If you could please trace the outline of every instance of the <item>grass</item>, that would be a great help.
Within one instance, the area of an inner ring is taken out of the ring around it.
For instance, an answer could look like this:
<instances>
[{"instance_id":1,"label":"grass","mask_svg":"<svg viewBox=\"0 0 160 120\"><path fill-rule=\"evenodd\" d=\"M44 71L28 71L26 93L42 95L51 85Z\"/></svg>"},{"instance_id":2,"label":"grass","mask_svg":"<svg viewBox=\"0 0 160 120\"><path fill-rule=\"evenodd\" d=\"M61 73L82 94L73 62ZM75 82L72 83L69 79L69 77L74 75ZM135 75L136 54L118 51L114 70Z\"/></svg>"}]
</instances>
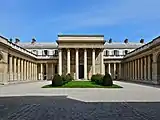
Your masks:
<instances>
[{"instance_id":1,"label":"grass","mask_svg":"<svg viewBox=\"0 0 160 120\"><path fill-rule=\"evenodd\" d=\"M66 85L58 86L56 87L51 85L50 83L50 85L46 85L41 88L121 88L123 87L114 84L111 86L106 86L98 85L90 81L71 81L71 82L64 84Z\"/></svg>"}]
</instances>

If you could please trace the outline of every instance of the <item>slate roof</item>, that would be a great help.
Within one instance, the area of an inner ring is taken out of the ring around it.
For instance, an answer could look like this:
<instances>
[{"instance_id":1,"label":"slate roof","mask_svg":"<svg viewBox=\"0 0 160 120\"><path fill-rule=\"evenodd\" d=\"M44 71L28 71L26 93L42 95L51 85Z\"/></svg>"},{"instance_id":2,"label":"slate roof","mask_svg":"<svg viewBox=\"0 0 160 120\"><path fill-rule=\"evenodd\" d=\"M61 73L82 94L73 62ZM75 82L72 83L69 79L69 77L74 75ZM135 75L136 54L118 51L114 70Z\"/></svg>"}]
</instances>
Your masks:
<instances>
[{"instance_id":1,"label":"slate roof","mask_svg":"<svg viewBox=\"0 0 160 120\"><path fill-rule=\"evenodd\" d=\"M56 42L47 42L49 43L45 42L37 42L33 44L29 43L31 42L26 43L28 42L24 43L18 43L18 45L24 48L29 49L49 49L58 48L58 46Z\"/></svg>"},{"instance_id":2,"label":"slate roof","mask_svg":"<svg viewBox=\"0 0 160 120\"><path fill-rule=\"evenodd\" d=\"M132 42L126 43L114 42L110 43L106 42L104 45L104 48L112 49L116 48L117 49L135 49L142 46L143 45L145 44L139 43L134 43Z\"/></svg>"}]
</instances>

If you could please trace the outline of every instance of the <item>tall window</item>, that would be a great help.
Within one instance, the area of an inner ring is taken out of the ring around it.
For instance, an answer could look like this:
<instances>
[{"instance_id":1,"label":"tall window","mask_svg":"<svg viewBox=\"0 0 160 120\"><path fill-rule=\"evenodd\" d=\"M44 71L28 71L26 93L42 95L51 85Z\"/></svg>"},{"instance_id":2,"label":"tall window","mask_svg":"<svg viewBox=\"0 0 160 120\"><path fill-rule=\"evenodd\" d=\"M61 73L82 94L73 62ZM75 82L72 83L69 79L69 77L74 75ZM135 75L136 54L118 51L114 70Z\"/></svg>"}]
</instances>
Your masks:
<instances>
[{"instance_id":1,"label":"tall window","mask_svg":"<svg viewBox=\"0 0 160 120\"><path fill-rule=\"evenodd\" d=\"M124 51L125 55L128 54L128 50L126 50Z\"/></svg>"},{"instance_id":2,"label":"tall window","mask_svg":"<svg viewBox=\"0 0 160 120\"><path fill-rule=\"evenodd\" d=\"M32 50L32 54L33 53L37 55L38 53L38 51L36 50Z\"/></svg>"},{"instance_id":3,"label":"tall window","mask_svg":"<svg viewBox=\"0 0 160 120\"><path fill-rule=\"evenodd\" d=\"M58 50L55 50L54 53L54 55L58 55Z\"/></svg>"},{"instance_id":4,"label":"tall window","mask_svg":"<svg viewBox=\"0 0 160 120\"><path fill-rule=\"evenodd\" d=\"M48 50L44 50L44 55L48 55Z\"/></svg>"},{"instance_id":5,"label":"tall window","mask_svg":"<svg viewBox=\"0 0 160 120\"><path fill-rule=\"evenodd\" d=\"M117 56L119 55L119 51L118 50L114 50L114 55Z\"/></svg>"},{"instance_id":6,"label":"tall window","mask_svg":"<svg viewBox=\"0 0 160 120\"><path fill-rule=\"evenodd\" d=\"M105 52L106 57L107 56L109 56L109 51L107 49Z\"/></svg>"}]
</instances>

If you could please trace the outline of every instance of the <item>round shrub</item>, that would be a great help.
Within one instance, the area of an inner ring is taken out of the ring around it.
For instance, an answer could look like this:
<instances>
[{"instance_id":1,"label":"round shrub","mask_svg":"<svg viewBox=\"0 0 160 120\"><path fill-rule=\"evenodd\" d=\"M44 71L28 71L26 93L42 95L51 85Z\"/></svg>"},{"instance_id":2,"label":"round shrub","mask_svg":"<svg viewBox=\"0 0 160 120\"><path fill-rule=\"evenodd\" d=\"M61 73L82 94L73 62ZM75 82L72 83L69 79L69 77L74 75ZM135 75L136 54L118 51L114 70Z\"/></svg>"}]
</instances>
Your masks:
<instances>
[{"instance_id":1,"label":"round shrub","mask_svg":"<svg viewBox=\"0 0 160 120\"><path fill-rule=\"evenodd\" d=\"M61 76L58 74L56 74L53 79L52 82L52 86L62 86L63 85L63 81Z\"/></svg>"},{"instance_id":2,"label":"round shrub","mask_svg":"<svg viewBox=\"0 0 160 120\"><path fill-rule=\"evenodd\" d=\"M91 80L91 82L95 82L96 78L96 75L92 75Z\"/></svg>"},{"instance_id":3,"label":"round shrub","mask_svg":"<svg viewBox=\"0 0 160 120\"><path fill-rule=\"evenodd\" d=\"M65 75L61 75L61 76L63 83L64 84L68 82Z\"/></svg>"},{"instance_id":4,"label":"round shrub","mask_svg":"<svg viewBox=\"0 0 160 120\"><path fill-rule=\"evenodd\" d=\"M107 86L112 86L113 84L112 78L111 78L110 74L106 73L104 77L103 76L103 81L102 85Z\"/></svg>"},{"instance_id":5,"label":"round shrub","mask_svg":"<svg viewBox=\"0 0 160 120\"><path fill-rule=\"evenodd\" d=\"M98 84L102 84L103 82L103 76L100 74L96 74L95 77L95 83Z\"/></svg>"},{"instance_id":6,"label":"round shrub","mask_svg":"<svg viewBox=\"0 0 160 120\"><path fill-rule=\"evenodd\" d=\"M69 82L73 80L73 79L72 75L68 73L65 78L66 78L66 81Z\"/></svg>"}]
</instances>

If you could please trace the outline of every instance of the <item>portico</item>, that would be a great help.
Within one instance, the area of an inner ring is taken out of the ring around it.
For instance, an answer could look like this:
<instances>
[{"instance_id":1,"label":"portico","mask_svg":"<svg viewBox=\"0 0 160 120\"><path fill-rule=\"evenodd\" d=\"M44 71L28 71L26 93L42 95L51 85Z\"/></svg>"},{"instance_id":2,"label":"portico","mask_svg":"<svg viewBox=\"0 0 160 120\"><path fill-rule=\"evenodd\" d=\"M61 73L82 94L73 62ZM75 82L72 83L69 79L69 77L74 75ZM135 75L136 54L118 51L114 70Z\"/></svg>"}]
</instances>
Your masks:
<instances>
[{"instance_id":1,"label":"portico","mask_svg":"<svg viewBox=\"0 0 160 120\"><path fill-rule=\"evenodd\" d=\"M104 40L102 35L91 35L93 36L82 35L84 36L80 35L73 36L67 35L59 35L58 38L57 42L59 45L59 68L59 73L60 75L64 74L68 74L68 73L72 74L75 78L76 79L89 79L92 75L97 73L104 74L103 52Z\"/></svg>"}]
</instances>

